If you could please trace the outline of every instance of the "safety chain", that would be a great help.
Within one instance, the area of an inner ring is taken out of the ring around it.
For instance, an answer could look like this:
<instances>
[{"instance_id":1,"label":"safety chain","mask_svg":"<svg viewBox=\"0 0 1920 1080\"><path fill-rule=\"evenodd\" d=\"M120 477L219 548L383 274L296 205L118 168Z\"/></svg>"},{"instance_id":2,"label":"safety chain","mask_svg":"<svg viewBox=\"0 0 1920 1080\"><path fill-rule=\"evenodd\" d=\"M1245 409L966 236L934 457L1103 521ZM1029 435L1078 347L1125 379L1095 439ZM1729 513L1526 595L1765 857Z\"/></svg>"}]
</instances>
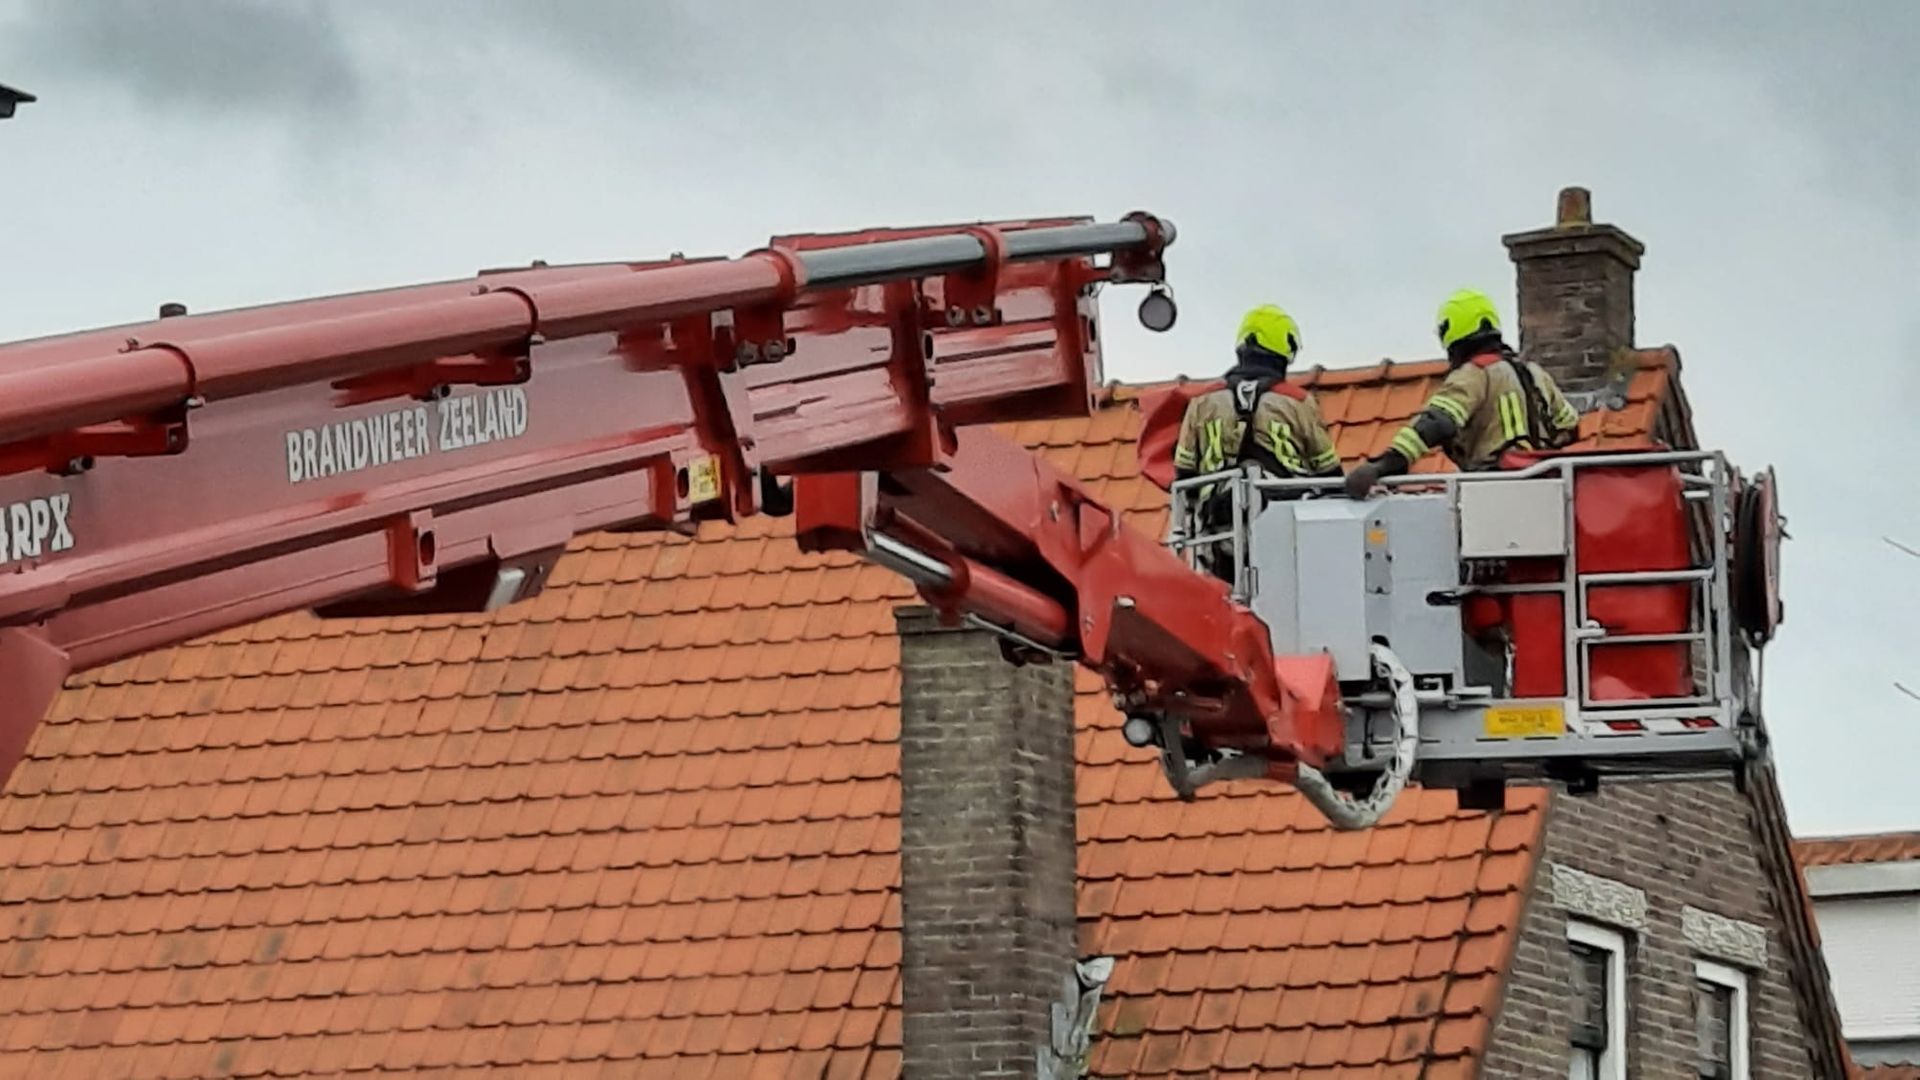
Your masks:
<instances>
[{"instance_id":1,"label":"safety chain","mask_svg":"<svg viewBox=\"0 0 1920 1080\"><path fill-rule=\"evenodd\" d=\"M1375 674L1390 682L1396 734L1391 765L1376 779L1369 795L1358 799L1336 789L1321 771L1303 763L1299 767L1295 785L1337 830L1357 830L1371 827L1385 816L1412 773L1419 741L1419 710L1413 677L1390 649L1377 642L1370 647Z\"/></svg>"}]
</instances>

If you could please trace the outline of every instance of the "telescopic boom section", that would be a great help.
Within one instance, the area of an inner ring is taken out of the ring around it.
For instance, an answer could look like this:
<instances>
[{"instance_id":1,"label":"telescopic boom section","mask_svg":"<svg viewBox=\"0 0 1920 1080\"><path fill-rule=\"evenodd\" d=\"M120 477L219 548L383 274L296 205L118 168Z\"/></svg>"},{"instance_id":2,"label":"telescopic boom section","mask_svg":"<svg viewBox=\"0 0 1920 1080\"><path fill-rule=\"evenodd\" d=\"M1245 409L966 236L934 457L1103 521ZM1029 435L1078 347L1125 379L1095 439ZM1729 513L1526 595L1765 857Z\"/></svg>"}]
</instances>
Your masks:
<instances>
[{"instance_id":1,"label":"telescopic boom section","mask_svg":"<svg viewBox=\"0 0 1920 1080\"><path fill-rule=\"evenodd\" d=\"M1199 573L1036 455L985 430L961 431L954 451L937 468L801 477L796 484L798 533L803 549L850 549L915 581L925 599L954 619L969 620L1002 633L1016 658L1055 656L1078 660L1105 677L1122 712L1172 724L1207 747L1237 752L1250 768L1234 773L1292 782L1301 762L1318 767L1340 753L1345 726L1331 660L1325 655L1275 658L1268 629L1246 608L1233 602L1225 582Z\"/></svg>"},{"instance_id":2,"label":"telescopic boom section","mask_svg":"<svg viewBox=\"0 0 1920 1080\"><path fill-rule=\"evenodd\" d=\"M154 322L0 346L0 780L70 672L290 610L359 615L489 610L536 594L570 537L593 530L689 529L694 521L759 513L763 494L785 495L770 477L828 470L912 471L936 464L950 451L952 425L1085 414L1101 375L1095 294L1102 282L1159 282L1171 226L1142 213L1111 224L1069 219L786 237L742 258L514 269L456 281L189 317L170 304Z\"/></svg>"},{"instance_id":3,"label":"telescopic boom section","mask_svg":"<svg viewBox=\"0 0 1920 1080\"><path fill-rule=\"evenodd\" d=\"M451 282L196 316L166 310L152 323L0 346L0 686L0 777L9 770L70 672L294 609L346 616L491 610L536 594L571 537L594 530L679 529L785 507L779 476L801 476L803 543L852 547L911 576L948 611L984 618L1032 649L1072 655L1105 675L1130 712L1175 718L1214 745L1250 751L1280 778L1335 751L1339 726L1320 723L1328 670L1275 668L1264 628L1214 581L1201 577L1029 453L966 425L1087 414L1102 373L1095 292L1106 282L1160 282L1171 226L1143 213L1112 224L1072 219L786 237L742 258L517 269Z\"/></svg>"}]
</instances>

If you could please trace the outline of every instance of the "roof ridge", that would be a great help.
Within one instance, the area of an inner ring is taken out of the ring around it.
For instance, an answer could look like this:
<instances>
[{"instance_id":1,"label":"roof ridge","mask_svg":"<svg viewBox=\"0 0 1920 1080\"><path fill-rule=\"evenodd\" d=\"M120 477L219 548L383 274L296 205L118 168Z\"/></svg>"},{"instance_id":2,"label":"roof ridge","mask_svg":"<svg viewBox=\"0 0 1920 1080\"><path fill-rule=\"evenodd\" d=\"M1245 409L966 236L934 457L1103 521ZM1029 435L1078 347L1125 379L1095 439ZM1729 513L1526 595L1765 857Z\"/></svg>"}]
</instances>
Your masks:
<instances>
[{"instance_id":1,"label":"roof ridge","mask_svg":"<svg viewBox=\"0 0 1920 1080\"><path fill-rule=\"evenodd\" d=\"M1545 836L1554 809L1552 793L1548 789L1534 788L1543 795L1532 811L1530 829L1520 850L1531 854L1531 866L1517 887L1518 900L1512 925L1494 934L1496 940L1488 1008L1476 1012L1472 1018L1477 1027L1464 1055L1470 1060L1477 1059L1483 1068L1489 1053L1494 1033L1498 1028L1513 981L1513 971L1527 924L1527 917L1538 897L1540 884L1548 863L1545 848ZM1449 965L1441 994L1445 1001L1460 977L1457 963ZM1492 834L1490 830L1488 846L1491 850Z\"/></svg>"},{"instance_id":2,"label":"roof ridge","mask_svg":"<svg viewBox=\"0 0 1920 1080\"><path fill-rule=\"evenodd\" d=\"M1821 951L1819 934L1805 877L1795 857L1794 844L1776 769L1770 761L1753 765L1745 774L1744 794L1754 813L1757 848L1763 871L1773 878L1773 906L1782 927L1783 944L1789 955L1788 978L1809 1043L1809 1054L1828 1076L1845 1077L1850 1057L1832 987L1830 973Z\"/></svg>"},{"instance_id":3,"label":"roof ridge","mask_svg":"<svg viewBox=\"0 0 1920 1080\"><path fill-rule=\"evenodd\" d=\"M1795 845L1802 844L1836 842L1851 842L1867 840L1902 839L1913 839L1920 840L1920 829L1895 829L1890 830L1867 832L1822 834L1794 837Z\"/></svg>"},{"instance_id":4,"label":"roof ridge","mask_svg":"<svg viewBox=\"0 0 1920 1080\"><path fill-rule=\"evenodd\" d=\"M1670 367L1677 372L1681 366L1681 355L1677 346L1670 342L1658 345L1629 347L1627 351L1632 355L1646 362L1641 365L1643 369L1655 367Z\"/></svg>"},{"instance_id":5,"label":"roof ridge","mask_svg":"<svg viewBox=\"0 0 1920 1080\"><path fill-rule=\"evenodd\" d=\"M1300 386L1342 385L1372 381L1407 381L1428 376L1447 364L1443 357L1406 360L1385 357L1374 363L1336 367L1316 363L1307 369L1291 372L1286 381ZM1116 404L1137 400L1141 395L1193 383L1217 381L1223 376L1217 374L1200 376L1180 372L1170 377L1137 381L1111 378L1101 384L1097 396L1100 404Z\"/></svg>"}]
</instances>

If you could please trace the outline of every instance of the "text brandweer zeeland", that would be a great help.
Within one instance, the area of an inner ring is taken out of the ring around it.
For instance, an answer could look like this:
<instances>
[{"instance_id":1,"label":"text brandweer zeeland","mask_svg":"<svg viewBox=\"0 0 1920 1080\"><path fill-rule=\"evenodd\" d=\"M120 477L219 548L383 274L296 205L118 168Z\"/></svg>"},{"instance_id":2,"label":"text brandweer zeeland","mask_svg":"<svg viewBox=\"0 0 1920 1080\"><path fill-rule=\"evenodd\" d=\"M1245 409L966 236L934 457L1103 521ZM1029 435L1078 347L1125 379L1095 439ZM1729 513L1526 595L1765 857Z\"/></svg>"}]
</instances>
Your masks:
<instances>
[{"instance_id":1,"label":"text brandweer zeeland","mask_svg":"<svg viewBox=\"0 0 1920 1080\"><path fill-rule=\"evenodd\" d=\"M447 398L438 402L401 408L364 418L286 432L285 440L288 481L297 483L381 466L432 454L480 446L521 436L528 430L528 402L523 388L510 387L479 394Z\"/></svg>"}]
</instances>

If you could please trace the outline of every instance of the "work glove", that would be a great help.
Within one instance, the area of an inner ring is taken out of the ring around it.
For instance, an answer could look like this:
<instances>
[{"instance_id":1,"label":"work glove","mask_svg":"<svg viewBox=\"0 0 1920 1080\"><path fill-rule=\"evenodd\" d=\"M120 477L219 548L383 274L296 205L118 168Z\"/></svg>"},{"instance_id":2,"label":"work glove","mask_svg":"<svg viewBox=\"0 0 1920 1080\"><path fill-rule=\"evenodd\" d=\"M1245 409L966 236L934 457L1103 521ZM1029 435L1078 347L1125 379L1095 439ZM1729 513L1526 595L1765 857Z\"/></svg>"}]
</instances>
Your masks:
<instances>
[{"instance_id":1,"label":"work glove","mask_svg":"<svg viewBox=\"0 0 1920 1080\"><path fill-rule=\"evenodd\" d=\"M1356 500L1365 499L1380 479L1380 470L1377 464L1369 461L1361 463L1346 475L1344 483L1345 491L1348 497Z\"/></svg>"}]
</instances>

